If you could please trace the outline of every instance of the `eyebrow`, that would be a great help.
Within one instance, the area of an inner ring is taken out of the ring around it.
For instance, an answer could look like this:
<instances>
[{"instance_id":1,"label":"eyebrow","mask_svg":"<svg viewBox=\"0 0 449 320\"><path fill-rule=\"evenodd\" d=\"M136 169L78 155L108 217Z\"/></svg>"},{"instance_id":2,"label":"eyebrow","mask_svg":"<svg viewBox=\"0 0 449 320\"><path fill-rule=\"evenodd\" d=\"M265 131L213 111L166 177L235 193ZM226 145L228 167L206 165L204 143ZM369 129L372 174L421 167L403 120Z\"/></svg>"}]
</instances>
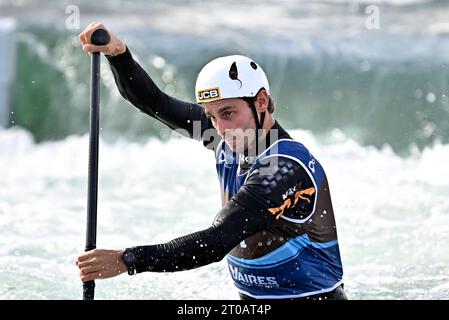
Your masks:
<instances>
[{"instance_id":1,"label":"eyebrow","mask_svg":"<svg viewBox=\"0 0 449 320\"><path fill-rule=\"evenodd\" d=\"M235 108L232 106L223 106L225 107L221 107L221 109L219 109L218 113L221 114L230 109ZM207 116L211 116L209 112L206 109L205 113Z\"/></svg>"}]
</instances>

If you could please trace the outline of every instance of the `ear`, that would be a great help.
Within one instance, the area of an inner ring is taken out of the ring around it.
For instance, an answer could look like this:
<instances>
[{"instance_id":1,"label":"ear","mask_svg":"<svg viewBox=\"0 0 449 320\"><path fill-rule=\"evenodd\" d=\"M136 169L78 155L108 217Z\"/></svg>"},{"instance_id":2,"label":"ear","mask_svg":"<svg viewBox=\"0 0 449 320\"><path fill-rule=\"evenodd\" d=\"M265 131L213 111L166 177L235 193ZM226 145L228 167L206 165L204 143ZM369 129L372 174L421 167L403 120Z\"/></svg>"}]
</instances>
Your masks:
<instances>
[{"instance_id":1,"label":"ear","mask_svg":"<svg viewBox=\"0 0 449 320\"><path fill-rule=\"evenodd\" d=\"M258 112L262 112L267 111L267 110L269 103L269 96L266 90L265 89L261 89L258 93L255 100L255 105Z\"/></svg>"}]
</instances>

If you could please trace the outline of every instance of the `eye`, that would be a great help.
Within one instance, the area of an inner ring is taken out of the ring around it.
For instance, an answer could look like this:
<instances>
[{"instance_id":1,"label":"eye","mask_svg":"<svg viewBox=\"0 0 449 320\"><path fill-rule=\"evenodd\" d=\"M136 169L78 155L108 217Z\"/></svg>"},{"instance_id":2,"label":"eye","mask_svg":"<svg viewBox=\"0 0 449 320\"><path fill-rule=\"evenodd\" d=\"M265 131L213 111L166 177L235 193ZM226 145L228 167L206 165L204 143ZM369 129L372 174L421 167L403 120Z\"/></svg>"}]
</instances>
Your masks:
<instances>
[{"instance_id":1,"label":"eye","mask_svg":"<svg viewBox=\"0 0 449 320\"><path fill-rule=\"evenodd\" d=\"M211 120L213 123L215 121L215 117L211 116L212 115L207 115L207 118Z\"/></svg>"},{"instance_id":2,"label":"eye","mask_svg":"<svg viewBox=\"0 0 449 320\"><path fill-rule=\"evenodd\" d=\"M232 111L227 111L223 113L221 114L223 115L221 115L223 119L231 119L234 114L234 112Z\"/></svg>"}]
</instances>

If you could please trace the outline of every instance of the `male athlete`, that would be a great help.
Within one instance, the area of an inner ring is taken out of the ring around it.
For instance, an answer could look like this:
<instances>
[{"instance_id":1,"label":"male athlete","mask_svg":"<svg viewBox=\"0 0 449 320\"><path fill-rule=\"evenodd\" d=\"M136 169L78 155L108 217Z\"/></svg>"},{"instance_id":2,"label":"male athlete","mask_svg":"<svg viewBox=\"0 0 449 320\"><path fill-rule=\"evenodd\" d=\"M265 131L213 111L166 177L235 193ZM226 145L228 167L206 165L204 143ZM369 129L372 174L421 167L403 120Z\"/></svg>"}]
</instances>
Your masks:
<instances>
[{"instance_id":1,"label":"male athlete","mask_svg":"<svg viewBox=\"0 0 449 320\"><path fill-rule=\"evenodd\" d=\"M195 91L197 104L180 101L162 92L134 59L125 44L112 34L110 43L105 46L90 45L90 37L94 30L105 27L98 23L92 23L79 35L83 50L89 52L103 52L109 61L117 85L123 97L139 109L175 130L181 130L192 138L201 139L204 145L216 153L216 166L221 186L222 206L209 228L176 239L164 244L140 246L119 250L96 249L82 254L77 260L81 281L109 278L127 272L131 275L142 272L172 272L191 269L220 261L226 256L230 273L242 299L346 299L342 279L343 273L335 222L328 183L324 170L316 158L300 143L292 139L273 117L274 105L265 73L259 65L247 57L235 55L218 58L208 63L198 75Z\"/></svg>"}]
</instances>

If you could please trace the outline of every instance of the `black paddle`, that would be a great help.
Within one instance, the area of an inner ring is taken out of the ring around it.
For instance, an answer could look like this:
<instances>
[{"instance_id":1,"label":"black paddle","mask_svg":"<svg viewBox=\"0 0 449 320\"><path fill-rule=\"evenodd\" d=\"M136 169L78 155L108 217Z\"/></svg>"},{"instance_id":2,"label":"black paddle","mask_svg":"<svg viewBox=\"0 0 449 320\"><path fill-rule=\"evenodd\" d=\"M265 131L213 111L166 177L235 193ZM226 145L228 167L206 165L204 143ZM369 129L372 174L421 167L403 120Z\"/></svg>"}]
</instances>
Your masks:
<instances>
[{"instance_id":1,"label":"black paddle","mask_svg":"<svg viewBox=\"0 0 449 320\"><path fill-rule=\"evenodd\" d=\"M96 52L91 54L91 88L90 127L89 150L88 181L87 219L86 242L85 251L96 249L97 210L98 188L98 158L99 136L99 111L100 89L100 53ZM110 38L106 30L102 29L96 29L91 36L91 43L95 45L105 45L109 43ZM83 283L83 300L94 300L95 281L88 281Z\"/></svg>"}]
</instances>

